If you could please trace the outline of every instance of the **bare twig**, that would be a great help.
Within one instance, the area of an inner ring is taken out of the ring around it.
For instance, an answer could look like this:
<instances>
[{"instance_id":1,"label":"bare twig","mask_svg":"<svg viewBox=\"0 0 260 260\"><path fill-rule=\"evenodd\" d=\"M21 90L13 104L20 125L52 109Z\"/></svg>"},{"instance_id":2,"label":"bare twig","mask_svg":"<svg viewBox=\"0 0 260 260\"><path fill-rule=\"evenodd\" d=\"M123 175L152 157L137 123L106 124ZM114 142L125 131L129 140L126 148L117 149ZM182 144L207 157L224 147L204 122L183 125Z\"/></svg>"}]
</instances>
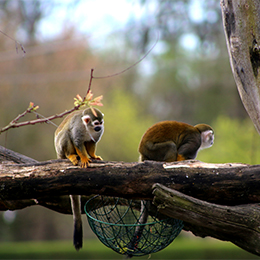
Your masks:
<instances>
[{"instance_id":1,"label":"bare twig","mask_svg":"<svg viewBox=\"0 0 260 260\"><path fill-rule=\"evenodd\" d=\"M32 112L37 116L38 119L39 117L47 119L46 117L35 111ZM49 120L45 123L49 123L56 127L58 127L58 125L57 125L51 121Z\"/></svg>"},{"instance_id":2,"label":"bare twig","mask_svg":"<svg viewBox=\"0 0 260 260\"><path fill-rule=\"evenodd\" d=\"M99 97L92 100L93 95L91 92L91 86L93 78L93 73L94 69L91 69L90 79L88 88L86 96L84 96L83 100L78 94L75 104L74 102L74 107L59 114L53 115L48 117L44 117L41 115L43 118L17 123L18 120L27 114L33 112L38 109L38 106L36 106L32 103L30 103L30 105L23 113L19 115L14 119L6 126L0 129L0 134L10 129L11 128L16 128L28 125L34 125L40 123L48 123L57 118L61 118L73 112L86 105L101 105L100 101L103 97Z\"/></svg>"},{"instance_id":3,"label":"bare twig","mask_svg":"<svg viewBox=\"0 0 260 260\"><path fill-rule=\"evenodd\" d=\"M10 39L15 42L16 50L18 54L18 44L25 55L26 53L25 49L21 43L8 35L2 31L0 29L0 33L1 33Z\"/></svg>"},{"instance_id":4,"label":"bare twig","mask_svg":"<svg viewBox=\"0 0 260 260\"><path fill-rule=\"evenodd\" d=\"M19 115L6 126L0 129L0 134L10 129L11 128L17 128L22 126L38 124L39 123L46 123L57 118L61 118L73 112L83 106L88 105L90 106L95 105L102 105L101 102L102 96L96 97L98 98L92 99L93 95L91 91L92 80L95 79L103 79L112 77L117 76L129 70L138 64L148 56L148 55L153 49L156 45L158 41L158 36L156 41L148 52L139 60L129 67L123 70L122 71L111 75L99 77L95 77L93 76L94 70L92 67L90 74L90 78L87 93L82 99L78 94L76 99L75 97L74 107L59 114L54 115L47 117L45 117L35 112L35 110L39 107L34 105L32 102L30 105L23 113ZM17 121L21 118L27 114L33 112L37 114L35 115L39 115L44 118L39 119L39 118L34 120L26 121L18 123ZM18 42L12 38L1 31L0 32L2 33L8 37L16 42L16 44L19 44L24 52L25 54L25 51L22 45Z\"/></svg>"},{"instance_id":5,"label":"bare twig","mask_svg":"<svg viewBox=\"0 0 260 260\"><path fill-rule=\"evenodd\" d=\"M91 89L92 79L94 78L93 75L94 70L92 67L91 71L90 76L89 86L87 92L87 94L90 93Z\"/></svg>"},{"instance_id":6,"label":"bare twig","mask_svg":"<svg viewBox=\"0 0 260 260\"><path fill-rule=\"evenodd\" d=\"M28 111L28 109L23 113L16 118L16 119L11 121L7 126L0 129L0 134L10 129L11 128L16 128L21 127L27 125L32 125L40 123L44 123L48 122L57 118L61 118L66 115L71 113L76 110L79 109L80 106L76 106L71 109L63 112L59 114L53 115L49 117L27 121L21 122L20 123L14 122L17 118L21 118L21 115L24 115L32 111Z\"/></svg>"},{"instance_id":7,"label":"bare twig","mask_svg":"<svg viewBox=\"0 0 260 260\"><path fill-rule=\"evenodd\" d=\"M129 70L137 65L143 61L149 54L154 48L158 42L159 38L159 37L158 35L156 41L153 45L143 57L139 60L127 68L117 73L111 75L96 77L93 76L94 79L103 79L112 77L117 76Z\"/></svg>"}]
</instances>

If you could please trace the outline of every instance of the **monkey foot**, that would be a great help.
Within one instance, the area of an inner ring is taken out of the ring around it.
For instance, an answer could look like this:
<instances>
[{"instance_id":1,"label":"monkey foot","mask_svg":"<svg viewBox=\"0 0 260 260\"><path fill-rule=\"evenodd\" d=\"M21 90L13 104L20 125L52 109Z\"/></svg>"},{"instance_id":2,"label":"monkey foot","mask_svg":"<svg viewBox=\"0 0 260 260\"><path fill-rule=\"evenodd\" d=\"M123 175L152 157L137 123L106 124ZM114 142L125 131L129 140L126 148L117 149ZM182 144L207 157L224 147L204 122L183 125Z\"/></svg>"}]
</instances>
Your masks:
<instances>
[{"instance_id":1,"label":"monkey foot","mask_svg":"<svg viewBox=\"0 0 260 260\"><path fill-rule=\"evenodd\" d=\"M183 156L179 154L177 156L177 161L181 161L185 160L184 156Z\"/></svg>"},{"instance_id":2,"label":"monkey foot","mask_svg":"<svg viewBox=\"0 0 260 260\"><path fill-rule=\"evenodd\" d=\"M89 158L85 157L86 158L81 158L81 168L86 168L90 165L89 164L91 161Z\"/></svg>"},{"instance_id":3,"label":"monkey foot","mask_svg":"<svg viewBox=\"0 0 260 260\"><path fill-rule=\"evenodd\" d=\"M97 160L104 160L99 156L94 156L96 157L91 157L92 159Z\"/></svg>"},{"instance_id":4,"label":"monkey foot","mask_svg":"<svg viewBox=\"0 0 260 260\"><path fill-rule=\"evenodd\" d=\"M67 158L74 164L72 165L77 165L78 164L77 155L73 154L72 155L68 155Z\"/></svg>"}]
</instances>

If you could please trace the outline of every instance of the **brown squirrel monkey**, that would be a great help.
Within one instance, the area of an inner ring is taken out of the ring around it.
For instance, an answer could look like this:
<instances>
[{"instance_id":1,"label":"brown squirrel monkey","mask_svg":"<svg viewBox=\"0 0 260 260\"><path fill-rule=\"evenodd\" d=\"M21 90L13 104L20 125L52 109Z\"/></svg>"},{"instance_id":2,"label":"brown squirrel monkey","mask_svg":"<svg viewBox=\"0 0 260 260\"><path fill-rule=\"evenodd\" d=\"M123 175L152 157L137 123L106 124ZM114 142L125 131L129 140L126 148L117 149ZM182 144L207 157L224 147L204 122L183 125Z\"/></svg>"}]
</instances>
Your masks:
<instances>
[{"instance_id":1,"label":"brown squirrel monkey","mask_svg":"<svg viewBox=\"0 0 260 260\"><path fill-rule=\"evenodd\" d=\"M64 159L68 158L76 166L79 162L78 157L80 160L80 167L87 168L92 159L101 160L103 159L95 154L96 146L97 143L100 139L104 131L103 113L97 109L94 108L87 108L88 109L76 111L67 116L62 122L59 126L55 132L55 147L58 158ZM82 229L81 208L81 200L79 195L70 195L72 211L73 215L74 223L74 232L73 243L77 251L82 247L83 233ZM94 110L94 114L92 110L92 109Z\"/></svg>"},{"instance_id":2,"label":"brown squirrel monkey","mask_svg":"<svg viewBox=\"0 0 260 260\"><path fill-rule=\"evenodd\" d=\"M97 109L93 108L86 108L88 109L76 111L67 116L62 122L59 126L55 132L55 146L58 158L62 158L63 159L68 158L74 165L78 165L78 157L80 158L81 164L83 168L87 167L91 159L88 158L88 154L92 159L101 160L103 159L99 156L95 156L96 144L100 139L102 135L104 130L103 121L103 113ZM96 115L93 114L92 109L95 111Z\"/></svg>"},{"instance_id":3,"label":"brown squirrel monkey","mask_svg":"<svg viewBox=\"0 0 260 260\"><path fill-rule=\"evenodd\" d=\"M214 132L212 128L208 125L204 124L200 124L193 126L185 123L174 121L164 121L155 124L147 130L143 136L139 145L140 161L148 160L169 162L186 160L189 159L195 159L197 155L198 150L211 147L214 142Z\"/></svg>"},{"instance_id":4,"label":"brown squirrel monkey","mask_svg":"<svg viewBox=\"0 0 260 260\"><path fill-rule=\"evenodd\" d=\"M180 161L188 159L195 159L197 155L198 150L211 147L214 141L214 131L209 125L201 124L194 126L185 123L174 121L163 121L152 126L146 131L141 140L139 146L139 150L140 156L139 161L150 160L167 162ZM138 244L143 233L144 225L147 221L149 215L150 201L146 201L142 200L141 203L140 217L138 221L139 226L135 230L135 232L128 246L127 258L132 258L131 252Z\"/></svg>"}]
</instances>

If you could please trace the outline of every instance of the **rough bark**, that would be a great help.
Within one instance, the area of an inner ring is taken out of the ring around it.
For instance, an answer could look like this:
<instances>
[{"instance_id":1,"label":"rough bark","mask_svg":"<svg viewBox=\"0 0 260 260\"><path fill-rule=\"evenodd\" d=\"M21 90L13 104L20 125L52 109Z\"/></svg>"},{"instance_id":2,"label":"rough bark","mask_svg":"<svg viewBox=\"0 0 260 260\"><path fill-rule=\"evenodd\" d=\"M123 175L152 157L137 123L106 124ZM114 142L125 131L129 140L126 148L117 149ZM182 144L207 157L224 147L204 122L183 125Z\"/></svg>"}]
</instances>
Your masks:
<instances>
[{"instance_id":1,"label":"rough bark","mask_svg":"<svg viewBox=\"0 0 260 260\"><path fill-rule=\"evenodd\" d=\"M2 146L0 146L0 162L13 163L17 164L30 163L37 163L38 161L26 156L8 149Z\"/></svg>"},{"instance_id":2,"label":"rough bark","mask_svg":"<svg viewBox=\"0 0 260 260\"><path fill-rule=\"evenodd\" d=\"M231 66L235 81L242 101L259 134L260 134L260 99L259 95L260 77L259 73L260 59L260 0L221 0L223 23Z\"/></svg>"},{"instance_id":3,"label":"rough bark","mask_svg":"<svg viewBox=\"0 0 260 260\"><path fill-rule=\"evenodd\" d=\"M237 164L207 164L197 161L190 161L167 164L156 162L130 163L110 162L98 162L91 164L89 168L83 169L76 166L72 166L67 160L55 160L31 165L0 165L0 198L4 201L9 200L23 200L57 196L71 194L76 194L88 196L92 194L99 194L111 196L118 196L127 198L148 199L152 200L152 187L154 183L160 183L170 188L203 200L224 205L234 205L260 202L260 165L253 166Z\"/></svg>"},{"instance_id":4,"label":"rough bark","mask_svg":"<svg viewBox=\"0 0 260 260\"><path fill-rule=\"evenodd\" d=\"M260 135L260 99L259 95L260 89L260 77L259 73L260 61L260 0L221 0L222 15L224 28L231 67L240 96L246 110L254 124ZM207 214L208 219L204 221L212 220L213 226L208 228L212 228L213 232L219 226L221 226L220 230L221 236L233 242L246 250L258 255L260 251L259 246L259 205L247 205L242 207L229 209L221 208L219 205L215 207L217 210L213 210L213 215ZM233 233L230 232L232 225L234 229ZM243 222L236 222L237 218ZM226 220L226 224L221 220ZM232 211L232 217L229 215ZM200 228L203 229L203 224Z\"/></svg>"},{"instance_id":5,"label":"rough bark","mask_svg":"<svg viewBox=\"0 0 260 260\"><path fill-rule=\"evenodd\" d=\"M240 247L256 255L260 255L260 209L259 204L249 205L251 204L236 206L224 206L211 203L196 199L174 190L172 190L160 184L155 184L153 193L155 196L153 201L161 213L169 216L173 218L182 219L185 223L184 229L192 231L194 234L198 234L201 236L211 236L223 240L230 241Z\"/></svg>"}]
</instances>

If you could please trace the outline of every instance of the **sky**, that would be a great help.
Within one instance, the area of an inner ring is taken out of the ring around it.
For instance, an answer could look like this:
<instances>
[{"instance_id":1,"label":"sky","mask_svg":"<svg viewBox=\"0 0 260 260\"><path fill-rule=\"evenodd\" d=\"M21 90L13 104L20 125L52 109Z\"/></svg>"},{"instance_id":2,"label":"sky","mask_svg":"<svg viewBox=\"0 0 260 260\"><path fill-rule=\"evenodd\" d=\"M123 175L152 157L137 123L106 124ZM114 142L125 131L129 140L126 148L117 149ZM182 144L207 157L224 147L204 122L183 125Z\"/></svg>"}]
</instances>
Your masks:
<instances>
[{"instance_id":1,"label":"sky","mask_svg":"<svg viewBox=\"0 0 260 260\"><path fill-rule=\"evenodd\" d=\"M81 33L83 37L86 37L93 52L98 52L111 47L113 49L118 48L122 49L124 45L124 37L119 37L118 32L122 31L124 34L131 25L130 21L134 21L132 26L136 26L145 15L155 14L157 11L158 0L149 0L145 5L141 5L139 0L80 0L76 6L69 9L66 6L73 1L67 0L52 0L58 3L57 7L49 14L47 19L43 19L40 28L40 34L39 36L42 41L50 40L58 35L64 30L61 29L68 27L74 27ZM205 18L202 9L202 0L192 0L189 13L190 19L194 22L202 22ZM198 37L193 34L185 34L180 39L180 44L187 50L192 51L197 48L199 41ZM152 57L150 54L138 67L141 73L148 76L153 73L156 68L155 68ZM162 54L168 50L166 45L162 42L158 41L152 52L153 55ZM117 32L117 37L109 40L108 36L114 32Z\"/></svg>"},{"instance_id":2,"label":"sky","mask_svg":"<svg viewBox=\"0 0 260 260\"><path fill-rule=\"evenodd\" d=\"M89 36L90 40L94 41L97 39L102 42L111 32L120 31L125 28L130 18L139 19L143 15L144 9L139 5L139 1L119 0L113 0L109 1L105 0L84 0L79 2L76 8L73 8L69 13L65 6L60 5L54 10L50 16L41 23L41 37L44 39L50 39L56 35L59 34L63 27L67 26L76 25L77 29L84 34ZM59 3L62 1L55 1Z\"/></svg>"},{"instance_id":3,"label":"sky","mask_svg":"<svg viewBox=\"0 0 260 260\"><path fill-rule=\"evenodd\" d=\"M63 27L75 25L78 30L88 37L89 43L93 48L102 48L106 42L107 36L113 32L119 32L125 30L130 25L129 20L133 20L137 21L139 20L148 13L156 13L156 4L158 1L149 0L145 6L140 4L141 1L137 0L80 0L76 7L69 10L66 8L66 4L72 2L68 0L54 0L59 4L57 7L48 18L43 20L40 28L42 40L50 39L61 32ZM191 19L195 22L202 22L205 18L202 9L202 0L192 0L189 14ZM185 48L195 49L197 45L197 39L192 35L186 35L180 40L184 43L190 42ZM214 19L214 15L211 15L212 19Z\"/></svg>"}]
</instances>

